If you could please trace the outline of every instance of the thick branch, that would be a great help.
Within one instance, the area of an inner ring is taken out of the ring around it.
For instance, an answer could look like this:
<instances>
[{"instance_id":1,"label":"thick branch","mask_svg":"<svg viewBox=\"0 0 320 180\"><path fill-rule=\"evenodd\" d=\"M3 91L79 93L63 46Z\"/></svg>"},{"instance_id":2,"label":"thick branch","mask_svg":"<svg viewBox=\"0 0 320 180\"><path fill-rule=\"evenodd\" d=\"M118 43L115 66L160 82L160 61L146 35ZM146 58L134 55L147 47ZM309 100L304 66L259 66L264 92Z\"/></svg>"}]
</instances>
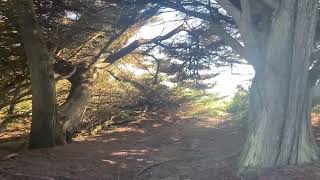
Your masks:
<instances>
[{"instance_id":1,"label":"thick branch","mask_svg":"<svg viewBox=\"0 0 320 180\"><path fill-rule=\"evenodd\" d=\"M241 13L240 9L239 9L235 6L228 0L216 0L216 2L218 2L221 7L226 10L229 15L231 15L236 23L237 24L239 25Z\"/></svg>"},{"instance_id":2,"label":"thick branch","mask_svg":"<svg viewBox=\"0 0 320 180\"><path fill-rule=\"evenodd\" d=\"M112 43L121 36L123 35L123 34L126 30L127 29L122 29L121 31L115 34L108 40L104 46L99 52L98 54L93 57L92 61L89 65L87 69L89 69L95 65L96 65L99 59L103 53L105 53Z\"/></svg>"},{"instance_id":3,"label":"thick branch","mask_svg":"<svg viewBox=\"0 0 320 180\"><path fill-rule=\"evenodd\" d=\"M247 62L255 67L257 63L257 61L256 63L252 57L251 59L244 47L237 39L233 38L230 34L225 31L223 27L219 26L215 26L213 32L214 30L214 33L221 37L224 42L228 45L237 53L243 58L247 61Z\"/></svg>"},{"instance_id":4,"label":"thick branch","mask_svg":"<svg viewBox=\"0 0 320 180\"><path fill-rule=\"evenodd\" d=\"M113 63L129 54L139 47L143 45L155 43L168 39L178 33L186 29L182 26L179 26L179 27L171 31L165 35L156 37L152 39L142 39L136 40L125 47L114 53L108 56L104 61L104 62Z\"/></svg>"}]
</instances>

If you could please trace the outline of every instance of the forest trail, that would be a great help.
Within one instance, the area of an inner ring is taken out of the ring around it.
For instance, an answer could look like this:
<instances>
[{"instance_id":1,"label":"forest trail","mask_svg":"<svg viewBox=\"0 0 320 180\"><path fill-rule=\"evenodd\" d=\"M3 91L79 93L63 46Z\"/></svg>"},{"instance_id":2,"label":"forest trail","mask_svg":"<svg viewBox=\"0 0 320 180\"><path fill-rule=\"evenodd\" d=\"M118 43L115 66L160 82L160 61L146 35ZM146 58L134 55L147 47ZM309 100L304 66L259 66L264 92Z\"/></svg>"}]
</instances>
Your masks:
<instances>
[{"instance_id":1,"label":"forest trail","mask_svg":"<svg viewBox=\"0 0 320 180\"><path fill-rule=\"evenodd\" d=\"M89 136L68 145L45 149L31 150L20 152L17 156L4 160L0 160L0 180L125 180L254 180L320 180L320 163L316 162L312 164L303 166L291 166L265 171L259 174L250 174L245 177L237 175L237 164L239 160L240 148L244 141L244 130L240 121L229 120L228 118L214 118L202 115L195 118L187 118L172 110L163 109L149 112L147 116L137 121L110 129L105 129L94 136ZM320 142L320 115L316 115L314 123L316 139Z\"/></svg>"},{"instance_id":2,"label":"forest trail","mask_svg":"<svg viewBox=\"0 0 320 180\"><path fill-rule=\"evenodd\" d=\"M151 111L145 119L115 128L111 130L103 130L98 134L92 138L88 139L64 146L46 149L26 151L18 156L6 161L0 161L0 179L52 179L56 180L77 179L84 179L128 180L137 179L163 180L190 179L202 180L217 179L242 179L235 174L236 164L240 146L243 142L242 129L239 123L206 117L192 118L185 118L175 113L165 110L161 110L156 113Z\"/></svg>"}]
</instances>

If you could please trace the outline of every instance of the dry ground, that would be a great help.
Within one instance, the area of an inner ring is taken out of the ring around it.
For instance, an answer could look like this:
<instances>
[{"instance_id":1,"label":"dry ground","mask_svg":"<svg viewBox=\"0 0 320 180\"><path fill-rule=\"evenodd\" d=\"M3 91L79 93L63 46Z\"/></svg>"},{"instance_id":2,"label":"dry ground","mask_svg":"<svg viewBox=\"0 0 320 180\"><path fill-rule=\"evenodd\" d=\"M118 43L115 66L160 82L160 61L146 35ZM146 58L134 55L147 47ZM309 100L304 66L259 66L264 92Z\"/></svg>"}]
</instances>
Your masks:
<instances>
[{"instance_id":1,"label":"dry ground","mask_svg":"<svg viewBox=\"0 0 320 180\"><path fill-rule=\"evenodd\" d=\"M222 180L245 180L249 179L270 180L303 179L320 179L320 167L317 163L300 167L290 167L274 170L268 170L258 175L241 176L236 173L239 154L244 137L243 129L240 122L228 120L216 119L208 117L184 118L179 113L161 109L156 112L149 112L147 117L138 121L112 129L102 131L94 137L88 137L83 140L64 146L47 149L25 151L14 157L0 162L0 179L25 179L77 180L88 180L92 179L111 180Z\"/></svg>"}]
</instances>

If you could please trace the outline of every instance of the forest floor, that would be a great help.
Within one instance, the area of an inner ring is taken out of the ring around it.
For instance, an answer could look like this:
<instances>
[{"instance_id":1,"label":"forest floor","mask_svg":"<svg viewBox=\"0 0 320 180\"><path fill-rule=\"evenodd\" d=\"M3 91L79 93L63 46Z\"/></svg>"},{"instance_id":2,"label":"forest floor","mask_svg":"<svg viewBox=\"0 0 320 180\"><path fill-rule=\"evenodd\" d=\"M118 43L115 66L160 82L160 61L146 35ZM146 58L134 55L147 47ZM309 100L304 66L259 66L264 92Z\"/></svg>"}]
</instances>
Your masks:
<instances>
[{"instance_id":1,"label":"forest floor","mask_svg":"<svg viewBox=\"0 0 320 180\"><path fill-rule=\"evenodd\" d=\"M298 167L294 166L273 170L267 170L262 173L243 176L237 174L237 164L240 152L240 148L244 141L244 132L241 122L232 120L228 118L212 118L204 115L196 118L188 118L183 116L178 112L166 109L151 112L143 119L110 129L104 129L94 136L89 136L68 145L45 149L24 151L13 157L0 161L0 179L29 180L88 180L92 179L111 180L240 180L257 179L261 180L320 179L320 163Z\"/></svg>"}]
</instances>

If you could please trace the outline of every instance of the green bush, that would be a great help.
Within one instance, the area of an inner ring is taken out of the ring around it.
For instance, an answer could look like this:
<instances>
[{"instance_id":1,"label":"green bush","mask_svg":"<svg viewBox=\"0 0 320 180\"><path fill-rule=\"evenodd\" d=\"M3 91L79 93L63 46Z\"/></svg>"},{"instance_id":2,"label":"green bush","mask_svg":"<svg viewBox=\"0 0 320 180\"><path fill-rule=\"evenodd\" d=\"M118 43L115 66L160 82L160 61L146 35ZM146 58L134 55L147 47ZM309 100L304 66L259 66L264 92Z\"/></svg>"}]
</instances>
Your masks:
<instances>
[{"instance_id":1,"label":"green bush","mask_svg":"<svg viewBox=\"0 0 320 180\"><path fill-rule=\"evenodd\" d=\"M214 117L221 116L225 115L226 113L227 104L223 97L218 96L218 95L213 93L209 93L203 90L198 90L186 88L179 88L181 89L176 89L176 95L180 100L181 104L185 104L186 111L185 109L185 111L187 116L192 116L205 115Z\"/></svg>"},{"instance_id":2,"label":"green bush","mask_svg":"<svg viewBox=\"0 0 320 180\"><path fill-rule=\"evenodd\" d=\"M227 112L233 115L235 119L237 119L244 120L248 118L248 114L249 96L249 91L242 87L243 86L238 86L237 89L237 91L229 105L228 104Z\"/></svg>"}]
</instances>

